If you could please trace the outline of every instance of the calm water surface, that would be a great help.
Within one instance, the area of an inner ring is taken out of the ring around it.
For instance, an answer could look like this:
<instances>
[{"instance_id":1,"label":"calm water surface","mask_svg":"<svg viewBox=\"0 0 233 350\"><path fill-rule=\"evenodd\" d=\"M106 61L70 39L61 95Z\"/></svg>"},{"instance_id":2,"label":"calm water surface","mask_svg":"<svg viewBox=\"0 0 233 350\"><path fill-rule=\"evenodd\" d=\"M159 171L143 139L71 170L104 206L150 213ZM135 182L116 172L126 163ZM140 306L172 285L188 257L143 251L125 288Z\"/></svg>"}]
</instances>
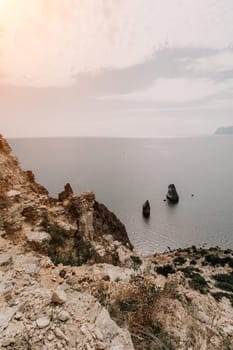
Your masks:
<instances>
[{"instance_id":1,"label":"calm water surface","mask_svg":"<svg viewBox=\"0 0 233 350\"><path fill-rule=\"evenodd\" d=\"M170 139L100 139L84 138L62 139L18 139L9 141L23 168L33 170L38 181L48 188L51 195L55 196L62 190L65 183L70 181L75 191L80 192L92 190L96 193L97 200L107 205L121 220L126 226L130 238L136 249L144 254L149 254L156 251L164 251L168 247L175 248L196 245L219 246L233 249L233 164L232 160L233 142L233 137L228 136L215 136L211 137ZM164 200L167 190L167 186L171 183L175 184L180 196L180 203L175 206L169 206ZM142 217L142 205L147 198L151 204L151 217L149 221L145 221Z\"/></svg>"}]
</instances>

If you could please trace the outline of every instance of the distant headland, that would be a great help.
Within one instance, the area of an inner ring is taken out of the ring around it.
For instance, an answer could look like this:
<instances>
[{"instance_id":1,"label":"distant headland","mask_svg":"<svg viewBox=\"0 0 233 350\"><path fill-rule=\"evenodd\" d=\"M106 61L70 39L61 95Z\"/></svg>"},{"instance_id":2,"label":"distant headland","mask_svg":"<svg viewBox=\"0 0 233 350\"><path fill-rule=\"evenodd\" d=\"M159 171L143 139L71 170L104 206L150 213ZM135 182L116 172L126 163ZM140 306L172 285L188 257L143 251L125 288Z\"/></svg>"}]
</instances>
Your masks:
<instances>
[{"instance_id":1,"label":"distant headland","mask_svg":"<svg viewBox=\"0 0 233 350\"><path fill-rule=\"evenodd\" d=\"M217 128L216 132L215 130L215 135L233 135L233 126L229 126L225 127L221 127Z\"/></svg>"}]
</instances>

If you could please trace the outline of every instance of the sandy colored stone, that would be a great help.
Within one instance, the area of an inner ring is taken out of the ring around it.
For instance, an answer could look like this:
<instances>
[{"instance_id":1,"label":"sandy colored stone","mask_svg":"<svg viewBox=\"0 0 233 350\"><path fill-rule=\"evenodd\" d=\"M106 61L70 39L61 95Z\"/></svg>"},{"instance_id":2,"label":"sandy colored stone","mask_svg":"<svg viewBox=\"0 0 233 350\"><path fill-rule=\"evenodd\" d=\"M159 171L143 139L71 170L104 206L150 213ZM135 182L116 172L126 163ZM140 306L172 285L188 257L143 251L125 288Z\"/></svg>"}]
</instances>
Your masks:
<instances>
[{"instance_id":1,"label":"sandy colored stone","mask_svg":"<svg viewBox=\"0 0 233 350\"><path fill-rule=\"evenodd\" d=\"M46 328L50 323L50 318L46 316L43 317L39 318L36 320L36 322L37 326L41 329Z\"/></svg>"},{"instance_id":2,"label":"sandy colored stone","mask_svg":"<svg viewBox=\"0 0 233 350\"><path fill-rule=\"evenodd\" d=\"M58 288L57 288L54 292L53 291L52 298L51 297L52 302L59 304L64 304L67 300L67 296L66 294L62 289Z\"/></svg>"}]
</instances>

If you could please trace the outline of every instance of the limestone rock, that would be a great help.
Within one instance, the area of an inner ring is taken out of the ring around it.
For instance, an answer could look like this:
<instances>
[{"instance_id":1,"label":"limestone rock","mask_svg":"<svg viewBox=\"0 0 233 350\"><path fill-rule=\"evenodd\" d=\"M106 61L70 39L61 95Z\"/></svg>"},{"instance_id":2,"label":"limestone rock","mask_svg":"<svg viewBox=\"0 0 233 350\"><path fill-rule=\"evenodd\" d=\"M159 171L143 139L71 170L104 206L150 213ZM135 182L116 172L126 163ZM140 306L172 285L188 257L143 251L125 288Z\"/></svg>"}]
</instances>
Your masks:
<instances>
[{"instance_id":1,"label":"limestone rock","mask_svg":"<svg viewBox=\"0 0 233 350\"><path fill-rule=\"evenodd\" d=\"M67 322L65 321L69 320L70 316L68 312L64 310L62 310L58 315L58 319L63 322Z\"/></svg>"},{"instance_id":2,"label":"limestone rock","mask_svg":"<svg viewBox=\"0 0 233 350\"><path fill-rule=\"evenodd\" d=\"M64 304L67 300L67 296L66 294L62 289L58 288L53 292L51 301L58 304Z\"/></svg>"},{"instance_id":3,"label":"limestone rock","mask_svg":"<svg viewBox=\"0 0 233 350\"><path fill-rule=\"evenodd\" d=\"M7 192L7 195L9 198L19 196L21 195L21 192L16 190L11 190Z\"/></svg>"},{"instance_id":4,"label":"limestone rock","mask_svg":"<svg viewBox=\"0 0 233 350\"><path fill-rule=\"evenodd\" d=\"M63 339L67 342L69 342L69 340L66 336L61 330L61 329L57 327L56 329L55 327L54 334L55 334L57 338L62 339Z\"/></svg>"},{"instance_id":5,"label":"limestone rock","mask_svg":"<svg viewBox=\"0 0 233 350\"><path fill-rule=\"evenodd\" d=\"M13 308L8 308L4 310L0 313L0 332L7 328L10 321L13 317L14 316L18 309L18 307L11 307Z\"/></svg>"},{"instance_id":6,"label":"limestone rock","mask_svg":"<svg viewBox=\"0 0 233 350\"><path fill-rule=\"evenodd\" d=\"M95 324L97 327L102 333L106 342L110 345L110 349L127 350L133 350L134 348L133 344L129 335L128 331L119 328L114 321L110 318L109 314L106 309L102 309L101 313L98 316L96 320Z\"/></svg>"},{"instance_id":7,"label":"limestone rock","mask_svg":"<svg viewBox=\"0 0 233 350\"><path fill-rule=\"evenodd\" d=\"M32 247L36 249L40 249L44 247L45 244L50 242L51 238L51 236L46 232L31 231L26 234L26 238L29 244L33 246Z\"/></svg>"},{"instance_id":8,"label":"limestone rock","mask_svg":"<svg viewBox=\"0 0 233 350\"><path fill-rule=\"evenodd\" d=\"M36 322L37 326L41 329L46 328L50 323L50 318L46 316L43 317L39 318L36 320Z\"/></svg>"}]
</instances>

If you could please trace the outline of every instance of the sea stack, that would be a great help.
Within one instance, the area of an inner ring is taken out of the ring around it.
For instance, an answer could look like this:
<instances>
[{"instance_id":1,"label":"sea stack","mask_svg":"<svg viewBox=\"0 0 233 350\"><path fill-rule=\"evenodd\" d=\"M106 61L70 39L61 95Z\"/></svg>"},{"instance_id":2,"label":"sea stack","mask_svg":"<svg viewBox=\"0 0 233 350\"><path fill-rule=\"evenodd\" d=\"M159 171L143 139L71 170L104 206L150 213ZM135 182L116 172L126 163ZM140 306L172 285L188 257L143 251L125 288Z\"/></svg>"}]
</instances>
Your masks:
<instances>
[{"instance_id":1,"label":"sea stack","mask_svg":"<svg viewBox=\"0 0 233 350\"><path fill-rule=\"evenodd\" d=\"M174 184L170 184L168 187L168 191L167 196L166 196L169 202L175 204L179 202L179 197Z\"/></svg>"},{"instance_id":2,"label":"sea stack","mask_svg":"<svg viewBox=\"0 0 233 350\"><path fill-rule=\"evenodd\" d=\"M143 215L145 218L149 218L150 216L150 204L148 200L143 204Z\"/></svg>"}]
</instances>

